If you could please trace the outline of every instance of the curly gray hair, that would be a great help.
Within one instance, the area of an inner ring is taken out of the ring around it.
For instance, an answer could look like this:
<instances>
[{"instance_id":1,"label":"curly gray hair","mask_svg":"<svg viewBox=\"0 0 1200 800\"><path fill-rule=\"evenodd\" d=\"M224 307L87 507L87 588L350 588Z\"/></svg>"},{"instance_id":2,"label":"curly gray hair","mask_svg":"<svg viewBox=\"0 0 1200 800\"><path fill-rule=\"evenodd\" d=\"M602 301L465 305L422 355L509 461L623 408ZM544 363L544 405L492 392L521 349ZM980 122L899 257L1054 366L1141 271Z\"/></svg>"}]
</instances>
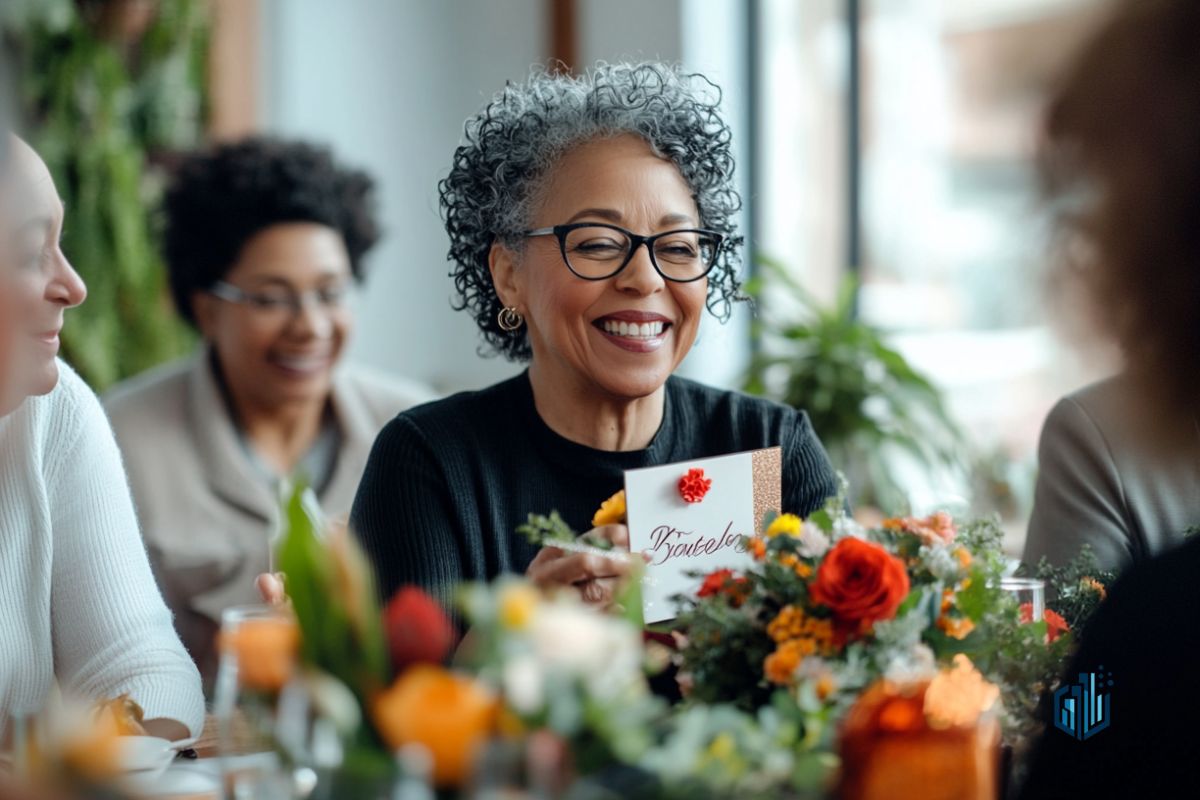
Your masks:
<instances>
[{"instance_id":1,"label":"curly gray hair","mask_svg":"<svg viewBox=\"0 0 1200 800\"><path fill-rule=\"evenodd\" d=\"M644 138L658 155L672 160L693 192L703 226L727 237L709 281L707 306L722 322L729 317L733 301L741 299L739 276L741 236L736 236L735 216L742 203L733 185L734 161L731 151L731 131L718 112L721 90L703 76L658 63L601 64L578 78L537 69L524 84L508 86L465 125L465 143L456 149L452 169L439 186L442 213L451 244L448 255L456 291L455 310L469 310L491 349L513 360L526 361L532 356L527 337L504 332L496 321L502 306L493 286L488 265L490 247L498 240L513 248L521 246L541 183L557 160L571 147L595 138L632 133Z\"/></svg>"}]
</instances>

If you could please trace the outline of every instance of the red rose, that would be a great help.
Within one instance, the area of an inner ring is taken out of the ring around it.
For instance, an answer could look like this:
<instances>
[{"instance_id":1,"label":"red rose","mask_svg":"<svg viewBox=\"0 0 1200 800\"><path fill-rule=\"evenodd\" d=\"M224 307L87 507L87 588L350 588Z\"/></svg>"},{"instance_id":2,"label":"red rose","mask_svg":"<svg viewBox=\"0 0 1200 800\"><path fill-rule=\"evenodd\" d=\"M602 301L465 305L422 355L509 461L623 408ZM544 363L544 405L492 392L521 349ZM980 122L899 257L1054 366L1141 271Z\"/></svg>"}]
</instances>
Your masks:
<instances>
[{"instance_id":1,"label":"red rose","mask_svg":"<svg viewBox=\"0 0 1200 800\"><path fill-rule=\"evenodd\" d=\"M396 593L385 609L385 627L394 670L397 674L415 663L441 664L455 645L456 635L453 625L439 604L420 589L413 587L404 587Z\"/></svg>"},{"instance_id":2,"label":"red rose","mask_svg":"<svg viewBox=\"0 0 1200 800\"><path fill-rule=\"evenodd\" d=\"M835 622L843 635L864 632L876 621L891 619L910 590L909 578L904 563L880 545L848 536L838 542L827 554L818 569L816 579L810 589L810 597L815 602L826 606L832 610Z\"/></svg>"}]
</instances>

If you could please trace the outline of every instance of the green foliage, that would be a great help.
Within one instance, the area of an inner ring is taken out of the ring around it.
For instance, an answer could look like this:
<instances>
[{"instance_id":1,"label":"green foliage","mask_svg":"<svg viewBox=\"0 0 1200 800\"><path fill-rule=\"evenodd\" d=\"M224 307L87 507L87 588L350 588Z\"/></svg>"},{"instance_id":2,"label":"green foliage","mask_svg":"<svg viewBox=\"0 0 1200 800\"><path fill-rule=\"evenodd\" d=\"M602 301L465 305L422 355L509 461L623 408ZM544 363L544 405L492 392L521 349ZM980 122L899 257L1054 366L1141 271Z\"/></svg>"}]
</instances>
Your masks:
<instances>
[{"instance_id":1,"label":"green foliage","mask_svg":"<svg viewBox=\"0 0 1200 800\"><path fill-rule=\"evenodd\" d=\"M702 703L728 703L745 711L754 711L769 701L772 690L762 677L763 661L775 648L775 644L765 631L771 615L721 602L689 603L681 616L687 621L687 643L680 654L694 684L690 700Z\"/></svg>"},{"instance_id":2,"label":"green foliage","mask_svg":"<svg viewBox=\"0 0 1200 800\"><path fill-rule=\"evenodd\" d=\"M287 577L287 591L302 633L304 661L338 678L365 700L370 693L387 685L390 670L380 609L370 568L347 531L342 530L323 535L313 513L306 506L305 493L309 491L303 484L297 484L285 501L283 533L278 548L278 565Z\"/></svg>"},{"instance_id":3,"label":"green foliage","mask_svg":"<svg viewBox=\"0 0 1200 800\"><path fill-rule=\"evenodd\" d=\"M288 596L301 632L302 660L306 666L334 677L352 691L361 709L367 709L372 695L386 687L390 676L390 663L372 571L347 530L343 529L324 534L306 499L307 487L299 482L284 500L281 516L283 529L277 552L277 565L285 573ZM371 726L363 725L356 731L347 751L346 770L370 773L390 761Z\"/></svg>"},{"instance_id":4,"label":"green foliage","mask_svg":"<svg viewBox=\"0 0 1200 800\"><path fill-rule=\"evenodd\" d=\"M201 133L208 34L207 5L200 0L162 0L149 27L132 44L101 36L96 19L85 19L74 2L52 0L18 5L4 18L5 32L18 54L21 98L29 142L47 163L66 209L62 248L89 288L88 302L72 312L62 335L63 355L96 390L189 350L194 337L176 317L165 291L165 272L160 259L154 210L158 205L162 179L147 162L148 153L194 146Z\"/></svg>"},{"instance_id":5,"label":"green foliage","mask_svg":"<svg viewBox=\"0 0 1200 800\"><path fill-rule=\"evenodd\" d=\"M1116 580L1116 571L1101 570L1089 544L1085 543L1076 557L1063 566L1053 567L1047 559L1041 558L1033 574L1045 582L1047 589L1047 605L1053 607L1073 630L1084 624L1107 594L1101 590L1096 586L1108 587Z\"/></svg>"},{"instance_id":6,"label":"green foliage","mask_svg":"<svg viewBox=\"0 0 1200 800\"><path fill-rule=\"evenodd\" d=\"M552 545L556 543L565 543L574 542L577 538L578 534L564 521L556 510L552 510L548 516L535 514L528 514L528 522L517 527L517 533L523 536L532 544L539 547Z\"/></svg>"},{"instance_id":7,"label":"green foliage","mask_svg":"<svg viewBox=\"0 0 1200 800\"><path fill-rule=\"evenodd\" d=\"M886 343L882 331L857 319L854 308L857 283L847 277L832 308L823 308L777 261L763 258L764 276L748 282L746 291L760 299L780 288L800 304L795 317L777 318L767 311L754 323L754 333L762 345L750 365L745 387L751 393L764 395L807 411L836 468L847 470L859 495L851 499L857 504L868 503L892 512L903 508L908 494L898 485L884 459L888 451L907 453L920 466L964 469L964 435L946 410L939 390Z\"/></svg>"}]
</instances>

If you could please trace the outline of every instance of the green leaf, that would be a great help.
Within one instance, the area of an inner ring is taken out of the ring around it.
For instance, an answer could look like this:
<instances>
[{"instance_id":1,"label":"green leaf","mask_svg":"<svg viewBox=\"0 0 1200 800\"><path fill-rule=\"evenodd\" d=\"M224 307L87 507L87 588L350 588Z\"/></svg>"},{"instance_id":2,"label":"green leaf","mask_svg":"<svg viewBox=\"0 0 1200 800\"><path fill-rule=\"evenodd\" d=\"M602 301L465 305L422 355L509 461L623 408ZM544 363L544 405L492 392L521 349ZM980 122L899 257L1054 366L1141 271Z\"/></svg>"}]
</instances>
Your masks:
<instances>
[{"instance_id":1,"label":"green leaf","mask_svg":"<svg viewBox=\"0 0 1200 800\"><path fill-rule=\"evenodd\" d=\"M976 568L971 570L969 576L970 584L956 595L956 603L961 612L973 621L979 621L989 605L989 589L986 576L983 571Z\"/></svg>"}]
</instances>

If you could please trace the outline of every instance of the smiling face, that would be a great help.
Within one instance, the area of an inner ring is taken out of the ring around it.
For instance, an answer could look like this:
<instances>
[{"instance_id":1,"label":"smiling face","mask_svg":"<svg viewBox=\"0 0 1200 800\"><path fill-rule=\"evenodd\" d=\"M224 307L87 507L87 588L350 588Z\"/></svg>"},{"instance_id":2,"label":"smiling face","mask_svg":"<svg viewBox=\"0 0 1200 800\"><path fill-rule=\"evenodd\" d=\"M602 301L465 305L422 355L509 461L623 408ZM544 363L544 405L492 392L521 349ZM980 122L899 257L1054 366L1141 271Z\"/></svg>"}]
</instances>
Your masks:
<instances>
[{"instance_id":1,"label":"smiling face","mask_svg":"<svg viewBox=\"0 0 1200 800\"><path fill-rule=\"evenodd\" d=\"M0 231L3 262L0 266L0 289L4 294L7 335L7 366L3 377L6 412L26 396L47 394L58 382L57 357L65 310L82 303L86 296L86 288L63 254L59 242L62 230L64 210L46 166L29 146L14 137L8 172L4 179Z\"/></svg>"},{"instance_id":2,"label":"smiling face","mask_svg":"<svg viewBox=\"0 0 1200 800\"><path fill-rule=\"evenodd\" d=\"M192 301L201 332L215 350L223 376L235 400L249 402L259 409L276 409L292 403L323 402L329 395L333 370L352 328L352 318L346 306L337 301L352 280L349 259L341 234L329 227L315 223L289 223L272 225L248 240L223 281L241 292L248 302L232 302L207 293L197 293ZM286 307L289 300L296 297L305 298L299 312Z\"/></svg>"},{"instance_id":3,"label":"smiling face","mask_svg":"<svg viewBox=\"0 0 1200 800\"><path fill-rule=\"evenodd\" d=\"M693 346L706 300L707 278L685 283L667 281L655 270L646 247L639 247L628 265L613 278L591 281L579 278L565 265L556 236L529 237L518 253L497 244L492 253L493 278L502 301L526 317L534 366L551 384L626 400L646 397L659 390ZM701 227L691 190L673 163L656 155L641 137L624 135L590 141L567 152L553 169L539 194L532 229L581 222L611 223L643 236L669 231Z\"/></svg>"}]
</instances>

